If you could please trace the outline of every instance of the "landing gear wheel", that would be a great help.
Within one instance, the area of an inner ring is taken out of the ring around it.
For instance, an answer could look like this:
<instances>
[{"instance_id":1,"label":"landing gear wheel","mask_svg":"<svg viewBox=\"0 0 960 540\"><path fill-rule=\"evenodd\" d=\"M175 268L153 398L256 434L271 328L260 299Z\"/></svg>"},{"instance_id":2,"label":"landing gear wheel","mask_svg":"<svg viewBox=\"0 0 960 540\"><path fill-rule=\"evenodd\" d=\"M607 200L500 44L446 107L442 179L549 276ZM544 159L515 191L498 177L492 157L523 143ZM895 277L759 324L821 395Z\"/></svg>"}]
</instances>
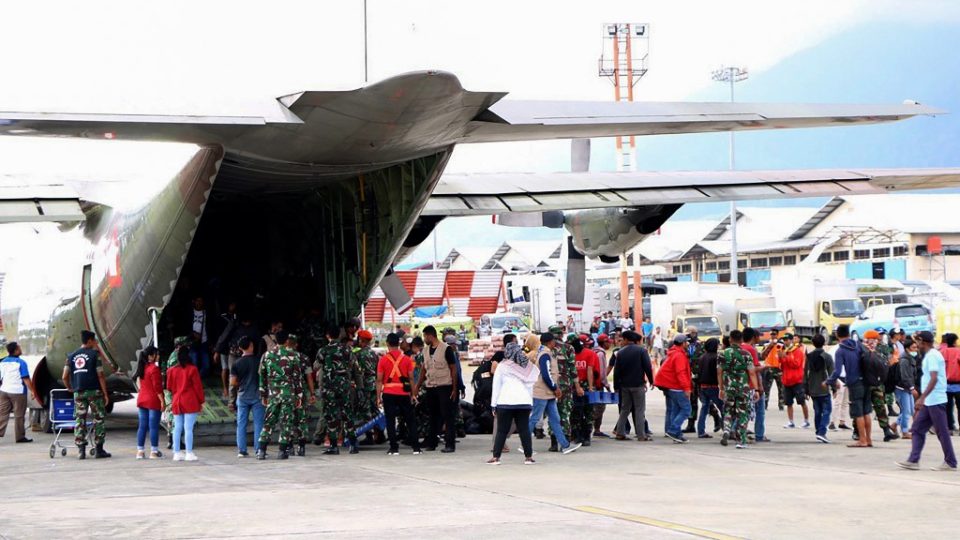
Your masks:
<instances>
[{"instance_id":1,"label":"landing gear wheel","mask_svg":"<svg viewBox=\"0 0 960 540\"><path fill-rule=\"evenodd\" d=\"M66 448L62 448L64 449L61 449L61 455L62 457L66 457L67 453L67 449Z\"/></svg>"},{"instance_id":2,"label":"landing gear wheel","mask_svg":"<svg viewBox=\"0 0 960 540\"><path fill-rule=\"evenodd\" d=\"M89 451L89 455L91 456L95 456L96 454L96 448L91 448Z\"/></svg>"},{"instance_id":3,"label":"landing gear wheel","mask_svg":"<svg viewBox=\"0 0 960 540\"><path fill-rule=\"evenodd\" d=\"M49 449L49 456L52 460L54 458L56 453L56 449L55 445L51 445Z\"/></svg>"}]
</instances>

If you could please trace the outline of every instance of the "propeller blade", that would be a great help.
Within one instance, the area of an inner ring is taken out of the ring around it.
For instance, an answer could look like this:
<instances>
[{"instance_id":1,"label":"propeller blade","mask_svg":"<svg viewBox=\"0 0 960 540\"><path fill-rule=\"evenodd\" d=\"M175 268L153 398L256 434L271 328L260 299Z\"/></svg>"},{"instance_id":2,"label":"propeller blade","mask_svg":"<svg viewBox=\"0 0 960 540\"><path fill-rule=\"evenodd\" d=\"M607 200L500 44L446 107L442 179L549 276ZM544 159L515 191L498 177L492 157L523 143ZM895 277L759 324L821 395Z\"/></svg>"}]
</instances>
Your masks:
<instances>
[{"instance_id":1,"label":"propeller blade","mask_svg":"<svg viewBox=\"0 0 960 540\"><path fill-rule=\"evenodd\" d=\"M571 172L589 172L590 164L590 155L591 139L571 139Z\"/></svg>"},{"instance_id":2,"label":"propeller blade","mask_svg":"<svg viewBox=\"0 0 960 540\"><path fill-rule=\"evenodd\" d=\"M512 227L543 227L557 229L562 228L564 224L564 216L562 211L549 211L545 212L518 212L493 215L493 223L495 224Z\"/></svg>"},{"instance_id":3,"label":"propeller blade","mask_svg":"<svg viewBox=\"0 0 960 540\"><path fill-rule=\"evenodd\" d=\"M583 255L575 249L573 242L573 238L568 236L567 255L566 294L567 309L571 311L582 311L585 293L585 259Z\"/></svg>"},{"instance_id":4,"label":"propeller blade","mask_svg":"<svg viewBox=\"0 0 960 540\"><path fill-rule=\"evenodd\" d=\"M380 287L395 311L400 315L411 308L413 304L413 300L396 273L391 268L380 282Z\"/></svg>"}]
</instances>

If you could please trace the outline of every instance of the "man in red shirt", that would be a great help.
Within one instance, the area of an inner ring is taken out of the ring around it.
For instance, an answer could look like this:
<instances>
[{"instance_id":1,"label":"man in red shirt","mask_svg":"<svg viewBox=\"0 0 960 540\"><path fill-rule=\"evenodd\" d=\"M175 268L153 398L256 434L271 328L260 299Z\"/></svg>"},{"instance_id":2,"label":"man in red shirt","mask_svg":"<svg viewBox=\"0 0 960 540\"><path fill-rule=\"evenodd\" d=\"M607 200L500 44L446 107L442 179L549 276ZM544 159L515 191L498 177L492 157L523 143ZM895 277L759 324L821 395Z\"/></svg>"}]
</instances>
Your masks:
<instances>
[{"instance_id":1,"label":"man in red shirt","mask_svg":"<svg viewBox=\"0 0 960 540\"><path fill-rule=\"evenodd\" d=\"M573 334L569 334L567 342L573 346L575 353L575 366L580 387L590 392L594 391L597 386L597 381L600 371L600 361L596 353L585 345L581 338ZM593 431L593 409L587 395L574 396L574 405L571 414L571 430L574 443L579 442L584 446L590 446L590 441Z\"/></svg>"},{"instance_id":2,"label":"man in red shirt","mask_svg":"<svg viewBox=\"0 0 960 540\"><path fill-rule=\"evenodd\" d=\"M788 422L784 427L791 430L796 427L794 422L793 405L795 403L801 406L804 418L803 428L807 430L810 426L809 419L809 411L805 400L804 381L804 368L806 357L806 351L802 344L800 336L794 336L788 333L784 335L784 340L791 340L788 344L781 361L782 379L784 390L783 400L786 406Z\"/></svg>"},{"instance_id":3,"label":"man in red shirt","mask_svg":"<svg viewBox=\"0 0 960 540\"><path fill-rule=\"evenodd\" d=\"M400 335L391 332L386 338L388 352L380 358L377 368L377 407L383 407L386 419L389 446L388 455L400 455L396 426L396 418L401 415L404 419L412 442L414 456L422 453L419 443L417 421L414 406L417 401L418 389L412 377L414 363L411 358L400 351Z\"/></svg>"}]
</instances>

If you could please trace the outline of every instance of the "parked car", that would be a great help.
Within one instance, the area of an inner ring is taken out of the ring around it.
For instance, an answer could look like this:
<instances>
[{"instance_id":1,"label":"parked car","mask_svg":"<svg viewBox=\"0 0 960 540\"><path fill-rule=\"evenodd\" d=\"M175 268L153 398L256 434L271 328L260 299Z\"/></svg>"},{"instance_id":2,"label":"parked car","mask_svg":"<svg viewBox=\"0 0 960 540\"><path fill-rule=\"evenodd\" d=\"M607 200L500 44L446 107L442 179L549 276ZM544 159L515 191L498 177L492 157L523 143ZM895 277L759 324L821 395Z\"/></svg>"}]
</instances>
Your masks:
<instances>
[{"instance_id":1,"label":"parked car","mask_svg":"<svg viewBox=\"0 0 960 540\"><path fill-rule=\"evenodd\" d=\"M930 310L921 304L908 303L877 305L866 309L851 325L851 335L862 336L864 332L870 329L882 328L889 331L894 328L902 328L908 335L920 331L930 331L936 334L936 327Z\"/></svg>"}]
</instances>

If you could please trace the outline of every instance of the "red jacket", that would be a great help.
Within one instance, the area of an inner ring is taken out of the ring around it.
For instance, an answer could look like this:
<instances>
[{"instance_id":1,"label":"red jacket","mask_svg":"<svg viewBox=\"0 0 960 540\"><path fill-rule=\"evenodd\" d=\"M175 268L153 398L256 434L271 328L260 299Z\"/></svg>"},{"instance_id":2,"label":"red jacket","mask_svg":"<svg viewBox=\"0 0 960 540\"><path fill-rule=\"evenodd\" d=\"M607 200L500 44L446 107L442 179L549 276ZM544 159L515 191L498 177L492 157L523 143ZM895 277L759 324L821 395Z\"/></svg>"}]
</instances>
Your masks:
<instances>
[{"instance_id":1,"label":"red jacket","mask_svg":"<svg viewBox=\"0 0 960 540\"><path fill-rule=\"evenodd\" d=\"M941 350L945 360L947 379L948 383L953 384L960 383L960 348L954 347L945 347Z\"/></svg>"},{"instance_id":2,"label":"red jacket","mask_svg":"<svg viewBox=\"0 0 960 540\"><path fill-rule=\"evenodd\" d=\"M782 377L782 382L785 387L798 385L803 383L804 375L804 366L806 355L803 347L801 346L786 354L781 361Z\"/></svg>"},{"instance_id":3,"label":"red jacket","mask_svg":"<svg viewBox=\"0 0 960 540\"><path fill-rule=\"evenodd\" d=\"M201 380L197 368L190 363L185 367L175 366L167 371L167 389L171 391L173 397L172 402L172 410L174 414L185 414L200 413L204 400L204 393Z\"/></svg>"},{"instance_id":4,"label":"red jacket","mask_svg":"<svg viewBox=\"0 0 960 540\"><path fill-rule=\"evenodd\" d=\"M139 383L139 389L137 397L137 407L152 410L162 410L160 396L163 391L160 368L154 363L149 363L145 368L144 374Z\"/></svg>"},{"instance_id":5,"label":"red jacket","mask_svg":"<svg viewBox=\"0 0 960 540\"><path fill-rule=\"evenodd\" d=\"M692 376L690 366L690 361L684 348L680 346L674 345L669 349L666 360L657 372L654 378L654 385L662 389L679 390L687 392L692 391Z\"/></svg>"}]
</instances>

